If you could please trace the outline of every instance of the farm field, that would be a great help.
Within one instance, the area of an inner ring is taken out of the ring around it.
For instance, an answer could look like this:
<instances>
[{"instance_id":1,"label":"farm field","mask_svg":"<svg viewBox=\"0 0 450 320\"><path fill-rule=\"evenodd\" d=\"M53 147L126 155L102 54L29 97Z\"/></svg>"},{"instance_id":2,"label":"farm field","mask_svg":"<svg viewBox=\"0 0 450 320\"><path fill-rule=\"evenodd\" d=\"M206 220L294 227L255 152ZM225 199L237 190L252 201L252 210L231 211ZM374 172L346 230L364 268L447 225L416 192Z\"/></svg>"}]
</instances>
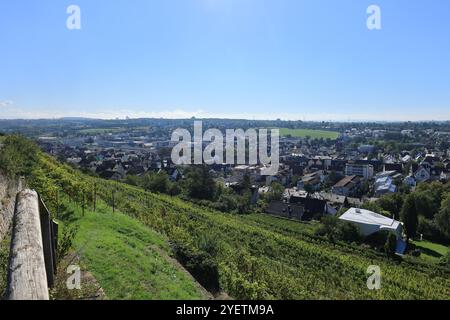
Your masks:
<instances>
[{"instance_id":1,"label":"farm field","mask_svg":"<svg viewBox=\"0 0 450 320\"><path fill-rule=\"evenodd\" d=\"M339 137L339 133L338 132L322 130L304 129L298 129L280 128L280 136L289 136L301 138L309 137L314 138L321 138L326 139L328 138L334 140L338 138Z\"/></svg>"},{"instance_id":2,"label":"farm field","mask_svg":"<svg viewBox=\"0 0 450 320\"><path fill-rule=\"evenodd\" d=\"M185 246L190 250L208 256L216 262L221 289L235 299L447 299L450 286L450 271L434 264L406 259L402 261L394 261L370 249L346 243L334 243L313 234L310 224L301 224L264 215L235 215L222 213L184 201L178 198L150 193L136 187L86 176L78 171L60 163L45 155L40 155L40 169L36 170L33 185L39 191L49 206L54 206L55 192L58 188L77 201L83 198L82 193L86 194L88 205L95 186L98 196L110 206L114 203L120 211L134 219L135 223L140 223L168 238L171 243ZM367 290L367 268L371 265L377 265L382 269L383 281L381 290Z\"/></svg>"},{"instance_id":3,"label":"farm field","mask_svg":"<svg viewBox=\"0 0 450 320\"><path fill-rule=\"evenodd\" d=\"M86 129L82 129L78 131L79 133L87 135L103 134L110 133L117 133L125 131L125 129L123 128L88 128Z\"/></svg>"}]
</instances>

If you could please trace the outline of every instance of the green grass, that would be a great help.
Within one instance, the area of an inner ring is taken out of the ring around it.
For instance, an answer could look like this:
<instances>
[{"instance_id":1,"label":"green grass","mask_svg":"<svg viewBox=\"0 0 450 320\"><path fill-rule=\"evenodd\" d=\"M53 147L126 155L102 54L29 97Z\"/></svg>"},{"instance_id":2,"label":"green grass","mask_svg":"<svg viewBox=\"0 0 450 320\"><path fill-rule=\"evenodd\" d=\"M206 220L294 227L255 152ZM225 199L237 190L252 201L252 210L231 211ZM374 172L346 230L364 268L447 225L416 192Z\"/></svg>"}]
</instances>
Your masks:
<instances>
[{"instance_id":1,"label":"green grass","mask_svg":"<svg viewBox=\"0 0 450 320\"><path fill-rule=\"evenodd\" d=\"M83 263L94 276L101 286L109 299L147 299L161 299L165 300L178 299L205 299L195 282L168 259L170 249L165 238L133 219L119 212L112 213L112 209L104 204L100 203L97 212L86 211L84 217L81 216L81 208L66 201L67 209L63 220L72 225L76 224L79 228L74 240L74 248L81 257Z\"/></svg>"},{"instance_id":2,"label":"green grass","mask_svg":"<svg viewBox=\"0 0 450 320\"><path fill-rule=\"evenodd\" d=\"M11 237L11 235L9 231L4 238L0 243L0 299L2 298L6 289L7 285L7 273L8 269L9 253Z\"/></svg>"},{"instance_id":3,"label":"green grass","mask_svg":"<svg viewBox=\"0 0 450 320\"><path fill-rule=\"evenodd\" d=\"M426 260L433 262L439 262L439 261L441 257L446 255L449 250L449 248L443 245L438 244L427 241L413 241L414 245L416 245L417 248L421 250L421 254L420 257Z\"/></svg>"},{"instance_id":4,"label":"green grass","mask_svg":"<svg viewBox=\"0 0 450 320\"><path fill-rule=\"evenodd\" d=\"M112 133L116 133L125 131L125 129L121 128L89 128L87 129L82 129L78 131L79 133L88 135L101 134Z\"/></svg>"},{"instance_id":5,"label":"green grass","mask_svg":"<svg viewBox=\"0 0 450 320\"><path fill-rule=\"evenodd\" d=\"M321 130L305 129L298 129L280 128L280 135L283 136L287 136L289 135L293 137L304 138L308 136L312 138L322 138L326 139L328 138L334 140L338 138L339 136L339 132Z\"/></svg>"}]
</instances>

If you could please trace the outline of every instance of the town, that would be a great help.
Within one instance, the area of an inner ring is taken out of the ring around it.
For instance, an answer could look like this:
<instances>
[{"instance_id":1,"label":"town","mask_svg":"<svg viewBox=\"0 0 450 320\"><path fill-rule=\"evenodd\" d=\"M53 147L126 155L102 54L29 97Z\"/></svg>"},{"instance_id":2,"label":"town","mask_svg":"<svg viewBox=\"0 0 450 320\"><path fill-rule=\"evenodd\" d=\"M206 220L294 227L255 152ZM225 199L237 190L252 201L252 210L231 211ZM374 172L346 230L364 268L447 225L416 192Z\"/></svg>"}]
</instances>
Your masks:
<instances>
[{"instance_id":1,"label":"town","mask_svg":"<svg viewBox=\"0 0 450 320\"><path fill-rule=\"evenodd\" d=\"M216 161L190 165L174 163L172 154L179 141L171 137L173 132L180 129L191 134L198 119L146 119L102 120L69 118L54 120L0 120L0 167L11 182L22 175L35 188L55 217L62 221L87 221L91 219L117 219L117 210L171 237L171 253L211 295L226 298L229 291L235 297L248 298L251 293L221 282L220 276L233 278L216 261L229 261L229 255L234 256L229 265L239 266L247 257L240 239L246 239L248 248L266 253L271 243L267 240L282 235L296 241L289 263L302 264L302 255L318 255L309 261L312 269L307 274L318 272L315 265L331 245L339 256L352 251L352 259L372 259L373 255L387 263L384 268L393 268L400 261L445 273L448 267L448 248L450 229L448 189L450 185L449 122L362 123L312 122L275 120L263 121L220 119L202 119L203 129L224 132L230 128L241 128L243 133L268 128L279 130L279 144L267 143L272 160L279 164L278 170L271 175L264 175L265 164L252 159L251 134L245 137L245 161ZM361 267L370 273L367 296L381 286L378 268L372 276L371 263L367 260ZM278 283L273 289L280 298L299 297L295 291L283 289ZM198 141L188 142L189 147L207 150L210 140L206 139L198 145ZM283 273L283 277L291 277L290 288L304 284L294 280L295 275ZM183 240L192 230L196 232L193 245ZM285 250L286 243L277 247L277 257L288 254ZM234 156L240 157L239 144L239 138L234 143ZM310 285L319 287L322 280L312 277ZM129 221L118 224L117 238ZM255 294L266 297L265 288L258 288ZM228 139L222 149L216 145L215 152L231 147ZM97 198L102 203L100 211L107 214L97 214ZM347 286L367 286L349 281ZM138 226L134 226L126 232L136 233ZM112 247L111 258L120 253ZM133 276L146 277L146 273L133 273ZM225 284L228 288L226 294L220 290ZM320 266L332 268L333 262ZM98 221L95 228L107 223ZM403 268L406 278L410 270ZM252 270L248 277L255 277Z\"/></svg>"},{"instance_id":2,"label":"town","mask_svg":"<svg viewBox=\"0 0 450 320\"><path fill-rule=\"evenodd\" d=\"M383 195L413 191L417 184L426 181L438 181L445 182L450 179L450 124L446 123L355 123L307 123L288 121L259 121L207 119L203 121L206 128L255 127L280 127L280 166L276 174L269 176L261 175L262 165L250 163L247 155L247 164L216 163L208 166L208 173L218 183L239 193L244 183L251 183L250 206L257 204L261 196L282 190L280 198L273 198L266 209L273 214L287 214L283 203L301 206L301 215L295 216L302 220L326 213L336 213L341 208L349 205L358 206L375 201ZM27 122L0 122L0 126L5 132L19 130L36 139L44 151L84 171L105 179L128 181L150 174L164 173L173 184L185 179L185 167L171 162L171 149L179 143L170 139L172 131L180 127L193 132L194 119L178 120L146 119L106 121L67 119L41 122L37 120L27 132ZM301 126L309 128L302 131ZM203 140L203 148L207 145Z\"/></svg>"}]
</instances>

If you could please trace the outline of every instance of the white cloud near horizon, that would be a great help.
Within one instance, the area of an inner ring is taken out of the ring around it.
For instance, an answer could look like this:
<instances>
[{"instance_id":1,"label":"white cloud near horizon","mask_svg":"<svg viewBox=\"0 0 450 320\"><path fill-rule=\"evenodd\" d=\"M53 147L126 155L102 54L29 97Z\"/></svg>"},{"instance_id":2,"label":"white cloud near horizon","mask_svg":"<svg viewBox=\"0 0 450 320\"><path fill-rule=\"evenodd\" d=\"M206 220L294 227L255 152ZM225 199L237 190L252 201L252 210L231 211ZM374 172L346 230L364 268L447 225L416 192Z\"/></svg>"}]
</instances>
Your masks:
<instances>
[{"instance_id":1,"label":"white cloud near horizon","mask_svg":"<svg viewBox=\"0 0 450 320\"><path fill-rule=\"evenodd\" d=\"M8 107L12 105L13 105L13 101L9 100L0 100L0 107Z\"/></svg>"},{"instance_id":2,"label":"white cloud near horizon","mask_svg":"<svg viewBox=\"0 0 450 320\"><path fill-rule=\"evenodd\" d=\"M278 119L285 120L322 121L343 121L347 122L354 121L437 121L450 120L450 114L437 114L429 115L425 117L421 114L385 113L363 113L357 114L335 113L285 113L281 112L277 113L261 113L255 114L243 112L241 113L212 113L201 109L193 110L185 110L180 108L164 111L138 111L130 109L117 109L109 111L90 112L82 111L56 111L52 110L47 112L25 110L20 108L15 108L7 115L0 114L0 119L54 119L66 117L78 117L98 119L124 119L128 117L132 119L141 118L187 119L193 117L202 118L238 119L261 120L274 120ZM12 106L12 101L0 101L0 106Z\"/></svg>"}]
</instances>

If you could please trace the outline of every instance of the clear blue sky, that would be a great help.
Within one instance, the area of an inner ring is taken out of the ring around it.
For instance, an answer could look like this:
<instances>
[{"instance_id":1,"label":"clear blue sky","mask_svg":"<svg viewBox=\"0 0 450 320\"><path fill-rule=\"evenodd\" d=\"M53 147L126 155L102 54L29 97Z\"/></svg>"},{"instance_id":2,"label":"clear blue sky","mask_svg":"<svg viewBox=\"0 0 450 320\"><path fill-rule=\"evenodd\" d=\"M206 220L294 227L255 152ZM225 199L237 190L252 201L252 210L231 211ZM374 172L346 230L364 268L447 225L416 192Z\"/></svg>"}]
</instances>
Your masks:
<instances>
[{"instance_id":1,"label":"clear blue sky","mask_svg":"<svg viewBox=\"0 0 450 320\"><path fill-rule=\"evenodd\" d=\"M322 120L395 120L450 119L450 0L206 0L39 0L1 0L0 5L0 118L58 117L63 116L120 117L155 116L159 117L204 116ZM380 5L382 15L382 31L369 31L366 26L366 8L372 4ZM72 3L81 7L82 30L67 30L66 25L66 9Z\"/></svg>"}]
</instances>

